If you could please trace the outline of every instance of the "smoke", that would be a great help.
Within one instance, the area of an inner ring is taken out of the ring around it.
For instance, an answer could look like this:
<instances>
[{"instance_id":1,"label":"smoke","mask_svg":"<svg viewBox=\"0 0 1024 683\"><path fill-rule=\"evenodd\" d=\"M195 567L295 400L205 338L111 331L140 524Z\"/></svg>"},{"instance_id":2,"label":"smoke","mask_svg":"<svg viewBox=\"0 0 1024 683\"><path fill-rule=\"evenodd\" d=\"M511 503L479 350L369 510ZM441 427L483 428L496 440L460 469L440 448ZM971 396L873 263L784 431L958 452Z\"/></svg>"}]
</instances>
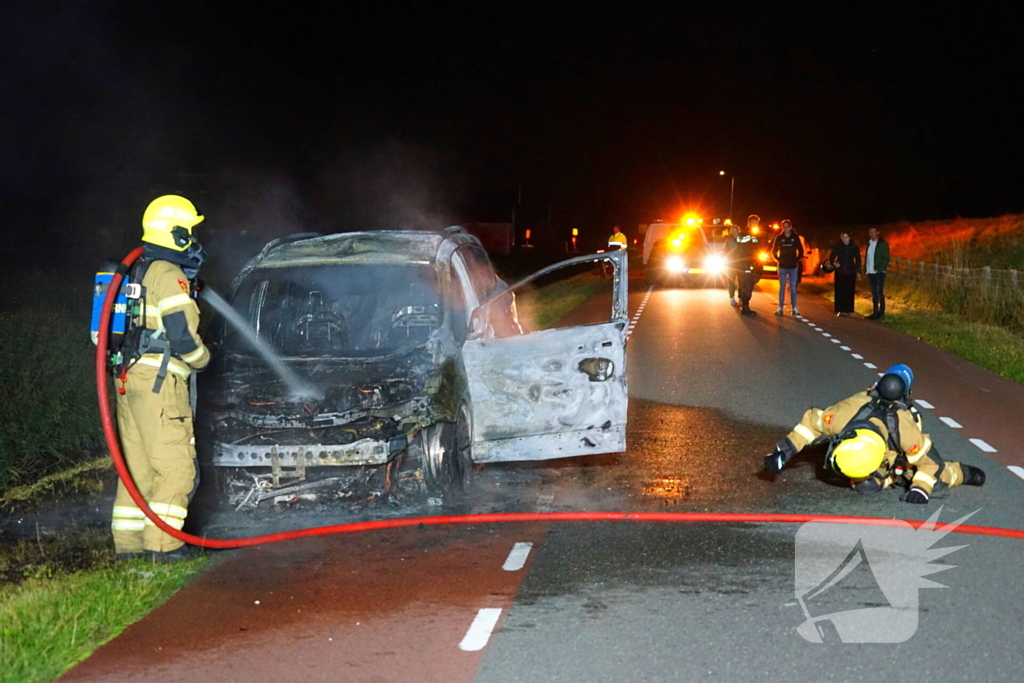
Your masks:
<instances>
[{"instance_id":1,"label":"smoke","mask_svg":"<svg viewBox=\"0 0 1024 683\"><path fill-rule=\"evenodd\" d=\"M376 147L364 145L362 149L342 151L326 162L314 185L314 200L330 231L371 230L381 229L436 230L459 221L459 207L462 202L460 173L450 154L437 149L391 139Z\"/></svg>"}]
</instances>

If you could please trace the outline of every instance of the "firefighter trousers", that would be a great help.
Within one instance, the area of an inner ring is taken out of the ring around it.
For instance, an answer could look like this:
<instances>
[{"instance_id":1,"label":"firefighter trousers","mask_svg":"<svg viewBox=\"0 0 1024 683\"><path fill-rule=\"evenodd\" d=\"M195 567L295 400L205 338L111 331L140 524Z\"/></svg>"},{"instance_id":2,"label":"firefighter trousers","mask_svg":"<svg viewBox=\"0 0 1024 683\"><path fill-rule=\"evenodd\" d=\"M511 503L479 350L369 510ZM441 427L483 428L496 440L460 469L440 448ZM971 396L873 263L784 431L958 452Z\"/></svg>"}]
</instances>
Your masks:
<instances>
[{"instance_id":1,"label":"firefighter trousers","mask_svg":"<svg viewBox=\"0 0 1024 683\"><path fill-rule=\"evenodd\" d=\"M158 369L136 364L128 373L124 394L117 395L117 417L123 452L129 469L140 492L154 512L170 526L181 530L187 514L187 507L198 483L198 469L196 465L192 411L187 380L172 371L168 372L159 393L152 392ZM183 543L161 531L143 515L131 499L123 483L119 482L112 515L112 530L116 553L144 551L166 552L180 548Z\"/></svg>"},{"instance_id":2,"label":"firefighter trousers","mask_svg":"<svg viewBox=\"0 0 1024 683\"><path fill-rule=\"evenodd\" d=\"M905 480L908 484L912 481L915 474L914 468L908 468L901 477L890 473L891 462L878 469L872 476L865 479L851 479L851 486L861 492L871 492L885 489L901 480ZM938 481L948 487L960 486L964 480L964 474L961 465L956 462L946 461L938 477ZM864 486L863 483L872 480L878 482L876 486Z\"/></svg>"}]
</instances>

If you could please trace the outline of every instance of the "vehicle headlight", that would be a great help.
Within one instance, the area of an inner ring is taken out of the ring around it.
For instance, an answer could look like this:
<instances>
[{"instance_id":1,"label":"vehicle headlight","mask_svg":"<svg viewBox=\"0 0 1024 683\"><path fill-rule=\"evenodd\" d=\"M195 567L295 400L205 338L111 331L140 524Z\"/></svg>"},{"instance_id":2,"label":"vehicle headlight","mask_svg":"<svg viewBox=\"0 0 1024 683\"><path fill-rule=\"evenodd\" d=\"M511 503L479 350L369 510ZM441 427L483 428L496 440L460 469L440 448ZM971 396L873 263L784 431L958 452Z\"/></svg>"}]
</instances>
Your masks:
<instances>
[{"instance_id":1,"label":"vehicle headlight","mask_svg":"<svg viewBox=\"0 0 1024 683\"><path fill-rule=\"evenodd\" d=\"M725 258L721 255L710 255L706 261L706 269L709 274L720 274L725 268L726 263Z\"/></svg>"},{"instance_id":2,"label":"vehicle headlight","mask_svg":"<svg viewBox=\"0 0 1024 683\"><path fill-rule=\"evenodd\" d=\"M765 262L769 260L769 254L766 252L760 252L758 256L758 259L763 262Z\"/></svg>"},{"instance_id":3,"label":"vehicle headlight","mask_svg":"<svg viewBox=\"0 0 1024 683\"><path fill-rule=\"evenodd\" d=\"M665 267L669 272L678 273L685 269L685 264L682 258L678 256L670 256L666 261Z\"/></svg>"}]
</instances>

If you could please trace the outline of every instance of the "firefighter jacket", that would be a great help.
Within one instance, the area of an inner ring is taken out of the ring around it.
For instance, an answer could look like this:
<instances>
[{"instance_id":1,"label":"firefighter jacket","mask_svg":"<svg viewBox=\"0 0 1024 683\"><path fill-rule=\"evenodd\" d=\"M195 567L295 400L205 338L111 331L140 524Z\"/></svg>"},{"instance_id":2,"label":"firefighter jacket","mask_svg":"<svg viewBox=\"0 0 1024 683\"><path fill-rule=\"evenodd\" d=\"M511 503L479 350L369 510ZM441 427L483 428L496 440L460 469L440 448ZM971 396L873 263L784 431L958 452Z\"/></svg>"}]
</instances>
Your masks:
<instances>
[{"instance_id":1,"label":"firefighter jacket","mask_svg":"<svg viewBox=\"0 0 1024 683\"><path fill-rule=\"evenodd\" d=\"M933 451L932 439L922 431L920 415L915 410L897 409L896 413L898 440L891 438L885 420L873 415L868 419L878 428L889 447L883 467L887 473L900 454L905 455L909 471L913 470L911 486L920 488L930 495L938 479L944 463ZM826 409L812 408L806 411L801 421L790 433L787 438L796 453L822 436L839 436L863 407L874 399L866 392L860 392Z\"/></svg>"},{"instance_id":2,"label":"firefighter jacket","mask_svg":"<svg viewBox=\"0 0 1024 683\"><path fill-rule=\"evenodd\" d=\"M180 266L165 260L156 260L149 264L142 282L145 293L145 308L144 315L145 327L158 337L162 337L170 347L171 356L167 370L187 380L193 369L203 369L210 361L210 353L198 335L199 309L192 295L191 285ZM144 353L136 364L160 368L163 359L161 353Z\"/></svg>"}]
</instances>

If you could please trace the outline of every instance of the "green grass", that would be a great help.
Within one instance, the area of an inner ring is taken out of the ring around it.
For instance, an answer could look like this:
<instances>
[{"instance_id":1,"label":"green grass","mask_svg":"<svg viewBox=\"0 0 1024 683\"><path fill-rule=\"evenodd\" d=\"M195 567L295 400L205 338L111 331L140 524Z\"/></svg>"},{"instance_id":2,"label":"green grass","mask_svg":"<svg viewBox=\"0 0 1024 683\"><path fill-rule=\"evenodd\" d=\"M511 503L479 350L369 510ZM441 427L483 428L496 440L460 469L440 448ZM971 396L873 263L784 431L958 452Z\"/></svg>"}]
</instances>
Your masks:
<instances>
[{"instance_id":1,"label":"green grass","mask_svg":"<svg viewBox=\"0 0 1024 683\"><path fill-rule=\"evenodd\" d=\"M160 565L142 560L116 564L98 570L52 576L43 575L0 590L0 681L20 682L52 681L164 601L204 568L207 558L200 558L172 565Z\"/></svg>"},{"instance_id":2,"label":"green grass","mask_svg":"<svg viewBox=\"0 0 1024 683\"><path fill-rule=\"evenodd\" d=\"M76 315L55 306L0 311L0 356L5 360L0 366L0 392L5 398L2 433L0 431L0 494L10 488L68 468L95 456L102 441L93 376L93 347L88 336L88 310Z\"/></svg>"},{"instance_id":3,"label":"green grass","mask_svg":"<svg viewBox=\"0 0 1024 683\"><path fill-rule=\"evenodd\" d=\"M541 330L546 329L591 297L605 289L611 290L611 281L604 279L592 270L538 288L517 296L517 307L524 323L531 330Z\"/></svg>"},{"instance_id":4,"label":"green grass","mask_svg":"<svg viewBox=\"0 0 1024 683\"><path fill-rule=\"evenodd\" d=\"M918 309L895 306L890 314L887 300L886 324L978 365L1017 382L1024 383L1024 339L1006 329L988 324L965 321L963 317L936 310Z\"/></svg>"},{"instance_id":5,"label":"green grass","mask_svg":"<svg viewBox=\"0 0 1024 683\"><path fill-rule=\"evenodd\" d=\"M885 324L1007 378L1024 384L1024 337L1005 327L985 322L973 321L962 315L942 310L935 296L914 286L897 282L886 282L887 306ZM819 295L831 301L835 295L830 281L803 281L801 290ZM873 312L870 296L862 278L855 300L855 311L865 316Z\"/></svg>"}]
</instances>

